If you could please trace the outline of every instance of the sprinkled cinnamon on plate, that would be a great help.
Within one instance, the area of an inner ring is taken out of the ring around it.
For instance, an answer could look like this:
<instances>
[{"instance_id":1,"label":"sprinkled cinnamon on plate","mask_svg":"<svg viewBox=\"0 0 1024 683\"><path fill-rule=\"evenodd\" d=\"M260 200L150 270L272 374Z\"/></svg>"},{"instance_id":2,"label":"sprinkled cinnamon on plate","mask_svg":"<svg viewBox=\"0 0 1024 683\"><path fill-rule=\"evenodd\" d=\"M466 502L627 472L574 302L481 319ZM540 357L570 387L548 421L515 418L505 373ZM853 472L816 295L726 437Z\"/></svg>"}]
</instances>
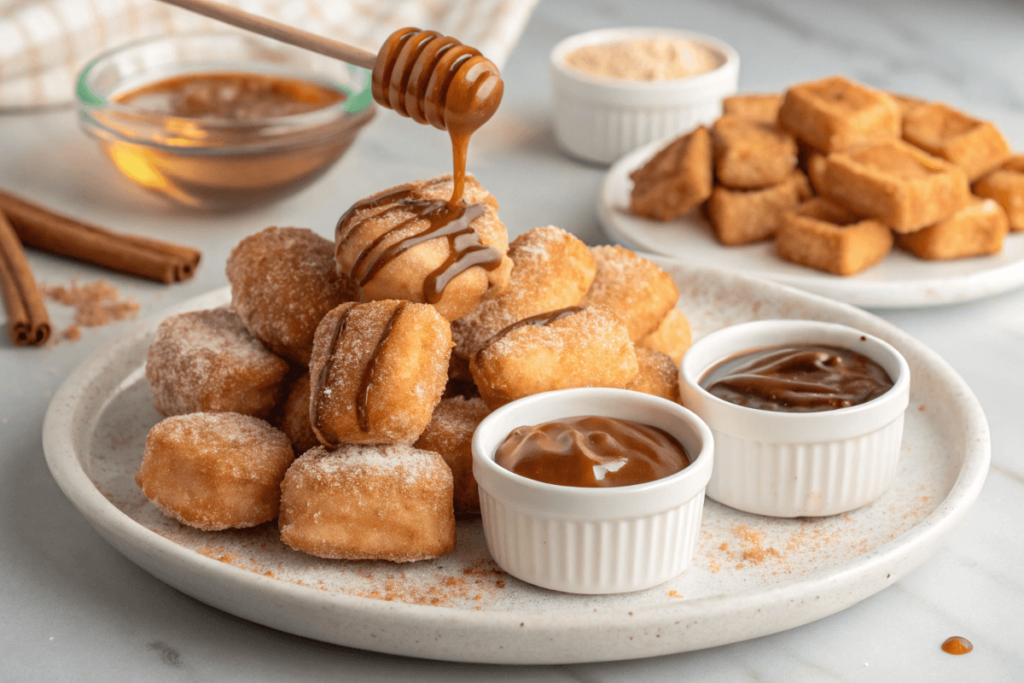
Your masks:
<instances>
[{"instance_id":1,"label":"sprinkled cinnamon on plate","mask_svg":"<svg viewBox=\"0 0 1024 683\"><path fill-rule=\"evenodd\" d=\"M44 293L47 297L63 305L73 307L75 311L74 324L62 331L61 337L74 341L81 337L80 327L98 327L122 320L134 319L140 309L139 303L131 296L122 298L118 289L107 281L102 279L79 285L78 280L73 280L70 286L56 285L43 287Z\"/></svg>"}]
</instances>

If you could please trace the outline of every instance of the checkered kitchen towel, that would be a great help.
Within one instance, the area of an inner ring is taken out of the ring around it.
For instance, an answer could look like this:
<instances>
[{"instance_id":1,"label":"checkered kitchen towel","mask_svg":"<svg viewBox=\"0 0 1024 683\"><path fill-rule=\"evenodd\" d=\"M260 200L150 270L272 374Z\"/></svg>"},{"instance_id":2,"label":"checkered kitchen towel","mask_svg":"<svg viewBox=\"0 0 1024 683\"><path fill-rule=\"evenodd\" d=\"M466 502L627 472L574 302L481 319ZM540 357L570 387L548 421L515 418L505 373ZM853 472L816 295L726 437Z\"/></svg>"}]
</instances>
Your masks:
<instances>
[{"instance_id":1,"label":"checkered kitchen towel","mask_svg":"<svg viewBox=\"0 0 1024 683\"><path fill-rule=\"evenodd\" d=\"M0 0L0 111L65 104L72 100L74 78L89 59L109 48L143 38L226 28L222 24L154 0ZM227 4L376 52L390 33L403 25L436 30L475 47L501 67L514 46L538 0L223 0Z\"/></svg>"}]
</instances>

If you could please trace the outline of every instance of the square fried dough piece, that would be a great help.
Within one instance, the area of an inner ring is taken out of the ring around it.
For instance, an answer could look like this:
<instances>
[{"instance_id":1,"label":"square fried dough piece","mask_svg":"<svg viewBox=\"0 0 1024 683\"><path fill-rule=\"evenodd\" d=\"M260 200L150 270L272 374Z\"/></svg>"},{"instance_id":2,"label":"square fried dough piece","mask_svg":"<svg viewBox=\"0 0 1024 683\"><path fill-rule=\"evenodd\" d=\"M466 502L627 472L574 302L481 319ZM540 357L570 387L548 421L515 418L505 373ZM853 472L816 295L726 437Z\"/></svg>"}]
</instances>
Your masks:
<instances>
[{"instance_id":1,"label":"square fried dough piece","mask_svg":"<svg viewBox=\"0 0 1024 683\"><path fill-rule=\"evenodd\" d=\"M964 167L970 181L974 181L999 167L1011 154L1009 147L999 130L990 122L978 120L944 104L935 102L918 106L906 113L903 119L903 138L931 154Z\"/></svg>"},{"instance_id":2,"label":"square fried dough piece","mask_svg":"<svg viewBox=\"0 0 1024 683\"><path fill-rule=\"evenodd\" d=\"M553 312L550 319L517 324L498 334L476 353L471 361L471 371L483 399L492 410L517 399L552 390L585 387L623 388L636 377L638 370L636 354L626 329L615 314L598 306Z\"/></svg>"},{"instance_id":3,"label":"square fried dough piece","mask_svg":"<svg viewBox=\"0 0 1024 683\"><path fill-rule=\"evenodd\" d=\"M596 264L596 274L588 291L580 303L581 306L601 306L618 316L627 329L631 340L635 342L655 330L678 300L679 292L671 276L655 264L622 247L614 245L603 245L590 248Z\"/></svg>"},{"instance_id":4,"label":"square fried dough piece","mask_svg":"<svg viewBox=\"0 0 1024 683\"><path fill-rule=\"evenodd\" d=\"M353 560L386 560L394 562L409 562L442 556L455 548L455 521L452 501L453 489L451 472L439 454L402 445L347 445L333 451L318 446L296 460L288 470L281 485L280 539L290 547L323 558Z\"/></svg>"},{"instance_id":5,"label":"square fried dough piece","mask_svg":"<svg viewBox=\"0 0 1024 683\"><path fill-rule=\"evenodd\" d=\"M783 100L783 95L776 93L771 94L746 94L727 97L723 101L723 114L738 116L755 121L774 124L778 116L778 112Z\"/></svg>"},{"instance_id":6,"label":"square fried dough piece","mask_svg":"<svg viewBox=\"0 0 1024 683\"><path fill-rule=\"evenodd\" d=\"M1006 213L998 203L991 199L983 199L975 197L969 205L940 222L915 232L898 236L898 244L920 258L930 260L944 260L994 254L1002 250L1004 238L1009 230Z\"/></svg>"},{"instance_id":7,"label":"square fried dough piece","mask_svg":"<svg viewBox=\"0 0 1024 683\"><path fill-rule=\"evenodd\" d=\"M797 166L797 145L793 136L777 128L774 123L765 123L737 116L727 115L716 120L713 131L716 180L730 188L745 189L759 189L784 182Z\"/></svg>"},{"instance_id":8,"label":"square fried dough piece","mask_svg":"<svg viewBox=\"0 0 1024 683\"><path fill-rule=\"evenodd\" d=\"M990 198L999 203L1007 214L1010 228L1015 231L1024 230L1024 155L1018 155L1006 163L1004 167L978 180L974 185L974 193L981 197Z\"/></svg>"},{"instance_id":9,"label":"square fried dough piece","mask_svg":"<svg viewBox=\"0 0 1024 683\"><path fill-rule=\"evenodd\" d=\"M630 174L634 184L629 210L636 215L658 221L670 221L684 215L707 199L711 194L713 181L711 137L707 129L702 126L692 132L677 139L659 152L642 167Z\"/></svg>"},{"instance_id":10,"label":"square fried dough piece","mask_svg":"<svg viewBox=\"0 0 1024 683\"><path fill-rule=\"evenodd\" d=\"M692 343L692 332L688 318L677 308L672 308L654 331L637 341L636 346L658 351L670 357L678 367L683 356Z\"/></svg>"},{"instance_id":11,"label":"square fried dough piece","mask_svg":"<svg viewBox=\"0 0 1024 683\"><path fill-rule=\"evenodd\" d=\"M881 261L891 250L893 239L890 229L876 220L862 218L842 207L820 197L816 197L784 215L776 237L778 253L783 258L795 263L842 276L855 274Z\"/></svg>"},{"instance_id":12,"label":"square fried dough piece","mask_svg":"<svg viewBox=\"0 0 1024 683\"><path fill-rule=\"evenodd\" d=\"M716 186L708 206L709 217L718 241L728 246L750 243L772 238L776 233L782 214L810 197L812 193L806 177L800 171L794 171L785 182L762 190L731 190L722 186Z\"/></svg>"},{"instance_id":13,"label":"square fried dough piece","mask_svg":"<svg viewBox=\"0 0 1024 683\"><path fill-rule=\"evenodd\" d=\"M849 80L840 75L811 82L801 83L790 88L786 93L778 115L779 125L806 143L824 152L840 151L863 145L879 143L900 138L900 108L892 97L886 93Z\"/></svg>"},{"instance_id":14,"label":"square fried dough piece","mask_svg":"<svg viewBox=\"0 0 1024 683\"><path fill-rule=\"evenodd\" d=\"M902 141L892 141L884 144L828 155L824 183L827 196L857 213L877 219L899 233L911 232L941 220L967 205L970 199L970 192L965 171L960 167L930 155Z\"/></svg>"},{"instance_id":15,"label":"square fried dough piece","mask_svg":"<svg viewBox=\"0 0 1024 683\"><path fill-rule=\"evenodd\" d=\"M433 306L393 300L381 300L361 304L345 303L327 314L317 329L310 366L311 388L311 426L321 443L332 445L347 443L379 444L414 443L429 422L434 408L441 398L448 378L448 364L452 346L450 326Z\"/></svg>"}]
</instances>

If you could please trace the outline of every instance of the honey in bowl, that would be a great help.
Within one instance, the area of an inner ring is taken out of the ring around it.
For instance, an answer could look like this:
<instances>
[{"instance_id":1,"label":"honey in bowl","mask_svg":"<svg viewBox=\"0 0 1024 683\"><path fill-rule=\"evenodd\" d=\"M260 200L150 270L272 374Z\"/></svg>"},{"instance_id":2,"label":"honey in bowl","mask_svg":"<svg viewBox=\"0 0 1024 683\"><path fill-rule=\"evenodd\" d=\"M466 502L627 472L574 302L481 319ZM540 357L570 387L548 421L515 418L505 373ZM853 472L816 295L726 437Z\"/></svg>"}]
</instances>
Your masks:
<instances>
[{"instance_id":1,"label":"honey in bowl","mask_svg":"<svg viewBox=\"0 0 1024 683\"><path fill-rule=\"evenodd\" d=\"M198 34L144 41L103 54L85 67L78 80L80 124L124 176L141 186L185 205L201 208L244 207L279 199L304 187L325 172L352 143L359 129L373 117L369 72L244 35Z\"/></svg>"}]
</instances>

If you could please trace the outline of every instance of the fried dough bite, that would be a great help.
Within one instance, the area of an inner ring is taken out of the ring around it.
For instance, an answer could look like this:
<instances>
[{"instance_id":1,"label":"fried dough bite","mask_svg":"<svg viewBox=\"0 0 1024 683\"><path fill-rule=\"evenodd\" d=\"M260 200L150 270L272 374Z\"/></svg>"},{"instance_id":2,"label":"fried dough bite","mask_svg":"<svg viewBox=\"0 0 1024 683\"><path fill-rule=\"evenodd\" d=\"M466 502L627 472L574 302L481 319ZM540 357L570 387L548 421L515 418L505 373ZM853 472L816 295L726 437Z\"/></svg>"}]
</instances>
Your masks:
<instances>
[{"instance_id":1,"label":"fried dough bite","mask_svg":"<svg viewBox=\"0 0 1024 683\"><path fill-rule=\"evenodd\" d=\"M274 519L278 516L281 482L294 457L290 442L285 435L262 420L235 413L195 413L166 418L153 427L147 436L144 456L135 480L145 496L167 515L187 525L208 531L252 527Z\"/></svg>"},{"instance_id":2,"label":"fried dough bite","mask_svg":"<svg viewBox=\"0 0 1024 683\"><path fill-rule=\"evenodd\" d=\"M765 123L774 124L778 117L778 112L783 100L783 95L778 93L767 94L749 93L727 97L722 101L723 114L743 117L751 120Z\"/></svg>"},{"instance_id":3,"label":"fried dough bite","mask_svg":"<svg viewBox=\"0 0 1024 683\"><path fill-rule=\"evenodd\" d=\"M700 126L693 131L674 140L629 177L634 181L629 210L634 214L649 219L667 222L683 216L706 200L711 194L714 180L711 136L706 127Z\"/></svg>"},{"instance_id":4,"label":"fried dough bite","mask_svg":"<svg viewBox=\"0 0 1024 683\"><path fill-rule=\"evenodd\" d=\"M336 259L338 271L351 277L361 288L360 300L364 302L388 299L398 299L432 304L447 321L457 320L471 311L485 298L499 295L507 286L512 263L507 256L508 246L507 232L497 213L498 203L470 174L466 176L463 206L453 215L447 203L454 189L451 174L429 180L413 182L383 191L357 203L342 216L336 227Z\"/></svg>"},{"instance_id":5,"label":"fried dough bite","mask_svg":"<svg viewBox=\"0 0 1024 683\"><path fill-rule=\"evenodd\" d=\"M412 444L426 426L447 382L447 368L452 345L449 325L432 306L404 301L383 300L362 304L345 303L327 314L317 330L310 367L311 389L311 425L319 441L330 448L345 443Z\"/></svg>"},{"instance_id":6,"label":"fried dough bite","mask_svg":"<svg viewBox=\"0 0 1024 683\"><path fill-rule=\"evenodd\" d=\"M692 343L692 335L689 320L678 308L672 308L654 331L637 341L636 346L660 352L670 357L677 366L681 363L683 356Z\"/></svg>"},{"instance_id":7,"label":"fried dough bite","mask_svg":"<svg viewBox=\"0 0 1024 683\"><path fill-rule=\"evenodd\" d=\"M626 389L645 393L661 397L676 402L680 402L679 381L679 370L673 359L663 353L646 348L637 345L635 349L638 363L638 373L635 379L626 385Z\"/></svg>"},{"instance_id":8,"label":"fried dough bite","mask_svg":"<svg viewBox=\"0 0 1024 683\"><path fill-rule=\"evenodd\" d=\"M281 514L279 522L281 540L290 547L322 558L355 560L386 560L394 562L408 562L441 556L455 548L455 523L452 501L452 475L440 454L403 445L345 445L331 452L320 446L301 455L288 470L281 485Z\"/></svg>"},{"instance_id":9,"label":"fried dough bite","mask_svg":"<svg viewBox=\"0 0 1024 683\"><path fill-rule=\"evenodd\" d=\"M167 318L160 325L147 354L146 375L151 387L154 407L165 416L202 412L235 412L263 418L269 414L282 396L289 367L287 362L267 350L259 340L252 335L235 313L225 308L190 312Z\"/></svg>"},{"instance_id":10,"label":"fried dough bite","mask_svg":"<svg viewBox=\"0 0 1024 683\"><path fill-rule=\"evenodd\" d=\"M451 470L454 484L453 506L456 514L480 515L479 491L472 470L472 439L476 428L491 411L481 398L454 397L442 399L435 409L430 422L413 447L440 454Z\"/></svg>"},{"instance_id":11,"label":"fried dough bite","mask_svg":"<svg viewBox=\"0 0 1024 683\"><path fill-rule=\"evenodd\" d=\"M724 115L715 122L713 129L715 168L715 176L720 183L733 189L760 189L784 182L796 168L798 150L795 138L777 127L774 122L766 123L735 115Z\"/></svg>"},{"instance_id":12,"label":"fried dough bite","mask_svg":"<svg viewBox=\"0 0 1024 683\"><path fill-rule=\"evenodd\" d=\"M496 334L473 356L470 367L477 386L484 401L492 410L519 398L551 390L581 387L604 387L623 388L636 377L637 369L636 355L627 330L617 315L599 306L569 308L549 312L517 322Z\"/></svg>"},{"instance_id":13,"label":"fried dough bite","mask_svg":"<svg viewBox=\"0 0 1024 683\"><path fill-rule=\"evenodd\" d=\"M307 229L271 227L244 239L233 249L227 260L226 274L232 288L232 305L248 329L275 353L302 365L308 364L316 327L326 313L341 303L353 300L358 294L351 280L335 272L332 243Z\"/></svg>"},{"instance_id":14,"label":"fried dough bite","mask_svg":"<svg viewBox=\"0 0 1024 683\"><path fill-rule=\"evenodd\" d=\"M468 360L491 336L512 323L537 314L578 304L591 286L596 270L595 260L587 246L576 237L555 226L537 227L517 237L510 245L508 254L514 265L507 290L499 297L483 301L478 308L452 325L452 333L456 346L453 355Z\"/></svg>"},{"instance_id":15,"label":"fried dough bite","mask_svg":"<svg viewBox=\"0 0 1024 683\"><path fill-rule=\"evenodd\" d=\"M320 444L310 424L310 377L308 372L297 379L290 388L286 398L272 423L289 438L296 454L301 454Z\"/></svg>"},{"instance_id":16,"label":"fried dough bite","mask_svg":"<svg viewBox=\"0 0 1024 683\"><path fill-rule=\"evenodd\" d=\"M581 302L581 306L601 306L617 314L625 325L632 341L637 341L653 331L675 304L678 298L678 290L671 276L653 263L620 246L607 245L590 248L598 267L596 275L590 288Z\"/></svg>"}]
</instances>

